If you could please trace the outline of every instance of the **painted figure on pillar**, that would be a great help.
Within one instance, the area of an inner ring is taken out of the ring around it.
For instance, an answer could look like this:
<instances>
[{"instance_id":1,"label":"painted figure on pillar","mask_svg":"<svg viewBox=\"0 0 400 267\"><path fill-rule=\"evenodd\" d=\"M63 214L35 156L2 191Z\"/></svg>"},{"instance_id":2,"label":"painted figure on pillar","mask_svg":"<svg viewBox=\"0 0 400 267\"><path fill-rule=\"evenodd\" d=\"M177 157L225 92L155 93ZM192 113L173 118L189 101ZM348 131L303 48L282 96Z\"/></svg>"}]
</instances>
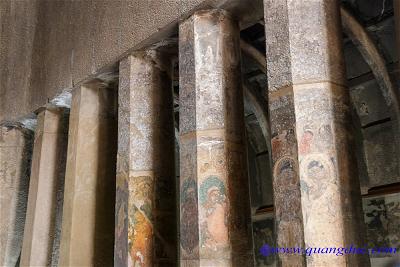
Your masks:
<instances>
[{"instance_id":1,"label":"painted figure on pillar","mask_svg":"<svg viewBox=\"0 0 400 267\"><path fill-rule=\"evenodd\" d=\"M281 158L280 157L285 155L285 151L294 149L293 148L293 144L295 144L296 140L295 131L292 129L286 129L288 130L283 130L281 133L274 135L272 139L271 140L272 150L276 152L276 154L277 158Z\"/></svg>"},{"instance_id":2,"label":"painted figure on pillar","mask_svg":"<svg viewBox=\"0 0 400 267\"><path fill-rule=\"evenodd\" d=\"M328 149L332 146L332 140L334 140L331 125L327 124L323 124L318 126L308 125L304 126L304 131L301 137L299 145L299 154L305 155L313 152L314 151L324 151ZM314 134L313 128L319 128Z\"/></svg>"},{"instance_id":3,"label":"painted figure on pillar","mask_svg":"<svg viewBox=\"0 0 400 267\"><path fill-rule=\"evenodd\" d=\"M182 202L181 213L181 231L186 234L181 236L181 245L184 250L189 254L193 254L198 250L197 244L198 240L197 238L198 234L197 223L197 196L196 183L193 179L189 178L183 182L181 193L181 204Z\"/></svg>"},{"instance_id":4,"label":"painted figure on pillar","mask_svg":"<svg viewBox=\"0 0 400 267\"><path fill-rule=\"evenodd\" d=\"M212 250L216 250L227 245L228 239L227 213L226 192L224 183L216 176L210 176L202 182L200 189L200 199L201 205L205 213L205 217L201 222L201 244L202 246Z\"/></svg>"},{"instance_id":5,"label":"painted figure on pillar","mask_svg":"<svg viewBox=\"0 0 400 267\"><path fill-rule=\"evenodd\" d=\"M129 241L130 253L132 262L128 262L128 266L138 267L143 266L150 266L152 257L152 246L153 240L147 237L152 236L153 228L151 214L151 206L150 201L152 194L152 177L142 176L140 177L133 177L130 182L134 184L129 188L133 189L130 195L131 209L130 213L130 224L134 226L129 228Z\"/></svg>"},{"instance_id":6,"label":"painted figure on pillar","mask_svg":"<svg viewBox=\"0 0 400 267\"><path fill-rule=\"evenodd\" d=\"M299 149L299 153L302 154L306 154L310 153L311 145L314 135L312 131L310 129L306 128L300 142Z\"/></svg>"},{"instance_id":7,"label":"painted figure on pillar","mask_svg":"<svg viewBox=\"0 0 400 267\"><path fill-rule=\"evenodd\" d=\"M321 125L318 131L320 137L319 138L320 141L318 145L320 150L328 149L331 145L334 138L331 125L327 124L322 124L324 125Z\"/></svg>"},{"instance_id":8,"label":"painted figure on pillar","mask_svg":"<svg viewBox=\"0 0 400 267\"><path fill-rule=\"evenodd\" d=\"M152 257L151 251L146 250L150 247L151 240L146 237L153 235L152 234L152 228L150 224L142 212L138 210L134 205L132 208L133 210L131 214L134 214L131 218L131 223L137 227L133 228L133 227L130 228L129 237L130 242L129 243L131 258L132 262L128 262L128 266L138 267L145 266L150 266L148 261L150 261Z\"/></svg>"},{"instance_id":9,"label":"painted figure on pillar","mask_svg":"<svg viewBox=\"0 0 400 267\"><path fill-rule=\"evenodd\" d=\"M292 217L300 215L296 212L288 212L291 211L300 211L301 207L300 203L296 199L300 194L298 190L296 190L298 185L297 174L298 167L296 166L296 162L291 157L285 156L280 159L276 163L274 172L275 180L275 186L277 191L282 190L282 188L288 188L292 189L292 193L291 197L280 198L281 203L282 201L282 206L276 208L276 213L285 221L290 221L295 218Z\"/></svg>"},{"instance_id":10,"label":"painted figure on pillar","mask_svg":"<svg viewBox=\"0 0 400 267\"><path fill-rule=\"evenodd\" d=\"M336 177L334 170L334 165L331 159L326 154L316 153L312 153L303 157L300 162L301 176L301 187L303 203L303 214L308 220L310 227L314 223L318 223L320 224L325 223L333 218L340 218L343 216L339 211L332 209L330 205L327 206L326 203L337 203L340 199L338 192L340 192ZM316 211L320 212L325 211L318 218L314 218L310 215L317 212ZM325 216L326 220L321 221L321 216ZM324 228L327 229L328 225Z\"/></svg>"},{"instance_id":11,"label":"painted figure on pillar","mask_svg":"<svg viewBox=\"0 0 400 267\"><path fill-rule=\"evenodd\" d=\"M319 198L323 195L326 190L328 185L325 181L330 178L331 175L329 169L328 163L326 163L320 159L316 158L314 159L310 159L305 163L306 167L306 174L305 180L302 184L302 189L306 192L308 196L314 200Z\"/></svg>"},{"instance_id":12,"label":"painted figure on pillar","mask_svg":"<svg viewBox=\"0 0 400 267\"><path fill-rule=\"evenodd\" d=\"M116 266L124 266L124 260L127 259L127 250L118 249L128 243L128 216L126 216L128 207L128 201L129 195L128 190L128 185L126 177L126 174L117 175L116 184L116 192L117 190L116 199L116 211L117 215L115 235L116 235L116 239L115 250L115 256Z\"/></svg>"}]
</instances>

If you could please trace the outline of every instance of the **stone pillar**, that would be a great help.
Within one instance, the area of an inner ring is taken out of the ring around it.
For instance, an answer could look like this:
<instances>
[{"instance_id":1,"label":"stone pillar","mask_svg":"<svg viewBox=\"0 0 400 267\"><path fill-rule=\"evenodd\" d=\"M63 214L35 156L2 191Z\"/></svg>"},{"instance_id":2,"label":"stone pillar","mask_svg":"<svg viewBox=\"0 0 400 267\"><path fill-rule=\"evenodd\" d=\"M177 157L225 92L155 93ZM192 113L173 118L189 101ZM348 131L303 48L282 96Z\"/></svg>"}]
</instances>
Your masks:
<instances>
[{"instance_id":1,"label":"stone pillar","mask_svg":"<svg viewBox=\"0 0 400 267\"><path fill-rule=\"evenodd\" d=\"M347 247L351 246L364 247L364 231L357 168L354 152L352 127L348 89L346 82L339 8L339 1L311 0L296 0L292 1L264 0L266 39L269 108L272 140L273 183L277 238L277 247ZM348 254L339 257L334 254L313 254L309 256L301 255L279 254L280 264L286 266L369 266L368 256L360 254Z\"/></svg>"},{"instance_id":2,"label":"stone pillar","mask_svg":"<svg viewBox=\"0 0 400 267\"><path fill-rule=\"evenodd\" d=\"M199 11L181 24L179 31L180 91L180 249L181 266L253 266L250 216L249 189L247 171L243 100L241 81L239 38L240 31L237 23L226 11L216 10Z\"/></svg>"},{"instance_id":3,"label":"stone pillar","mask_svg":"<svg viewBox=\"0 0 400 267\"><path fill-rule=\"evenodd\" d=\"M171 79L172 65L161 53L155 51L137 52L129 56L120 62L118 140L116 212L115 250L114 265L119 267L126 266L177 266L177 236L175 180L174 131L173 108L173 92Z\"/></svg>"},{"instance_id":4,"label":"stone pillar","mask_svg":"<svg viewBox=\"0 0 400 267\"><path fill-rule=\"evenodd\" d=\"M70 115L67 159L64 198L61 241L59 266L112 266L113 262L114 232L115 179L116 152L117 140L116 105L116 90L107 88L99 81L94 81L77 88L73 93Z\"/></svg>"},{"instance_id":5,"label":"stone pillar","mask_svg":"<svg viewBox=\"0 0 400 267\"><path fill-rule=\"evenodd\" d=\"M56 222L57 214L62 212L62 206L58 205L57 197L64 184L66 154L67 152L67 122L64 109L58 108L49 108L41 111L38 116L38 124L36 129L33 150L31 174L25 227L21 258L21 266L50 266L52 262L53 250L53 245L58 246L58 244L54 244L57 234L57 227ZM59 256L55 253L54 257Z\"/></svg>"},{"instance_id":6,"label":"stone pillar","mask_svg":"<svg viewBox=\"0 0 400 267\"><path fill-rule=\"evenodd\" d=\"M15 267L21 252L27 203L29 187L30 163L32 143L32 133L28 130L22 128L18 126L1 126L0 131L0 266Z\"/></svg>"}]
</instances>

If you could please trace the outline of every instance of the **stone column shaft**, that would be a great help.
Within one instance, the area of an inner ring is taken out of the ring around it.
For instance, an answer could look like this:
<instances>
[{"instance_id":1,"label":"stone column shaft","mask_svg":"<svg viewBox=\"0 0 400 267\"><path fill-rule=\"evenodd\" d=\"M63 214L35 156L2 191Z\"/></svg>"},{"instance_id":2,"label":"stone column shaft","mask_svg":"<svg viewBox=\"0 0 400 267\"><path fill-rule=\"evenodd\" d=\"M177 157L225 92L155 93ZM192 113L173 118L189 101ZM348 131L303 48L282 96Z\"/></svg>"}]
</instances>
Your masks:
<instances>
[{"instance_id":1,"label":"stone column shaft","mask_svg":"<svg viewBox=\"0 0 400 267\"><path fill-rule=\"evenodd\" d=\"M241 83L239 37L240 30L237 23L225 11L207 10L198 12L180 25L179 36L180 92L180 248L181 266L249 266L253 265L250 218L249 189L247 173L247 162L244 129L243 94Z\"/></svg>"},{"instance_id":2,"label":"stone column shaft","mask_svg":"<svg viewBox=\"0 0 400 267\"><path fill-rule=\"evenodd\" d=\"M171 79L172 65L166 57L157 51L137 52L120 61L118 150L117 169L115 252L114 266L175 266L177 262L177 236L175 180L173 100L173 92Z\"/></svg>"},{"instance_id":3,"label":"stone column shaft","mask_svg":"<svg viewBox=\"0 0 400 267\"><path fill-rule=\"evenodd\" d=\"M276 0L264 0L267 60L268 90L272 143L273 178L277 239L277 247L346 247L352 246L364 247L364 232L356 161L355 161L348 89L346 85L344 58L342 48L342 36L340 24L339 1L307 0L280 1ZM349 254L339 257L334 254L313 254L309 256L300 255L278 254L281 266L369 266L368 256L360 254Z\"/></svg>"},{"instance_id":4,"label":"stone column shaft","mask_svg":"<svg viewBox=\"0 0 400 267\"><path fill-rule=\"evenodd\" d=\"M28 195L29 187L29 178L31 157L32 139L32 133L28 130L22 128L18 126L1 126L0 131L0 266L15 266L17 262L21 252Z\"/></svg>"},{"instance_id":5,"label":"stone column shaft","mask_svg":"<svg viewBox=\"0 0 400 267\"><path fill-rule=\"evenodd\" d=\"M57 199L59 191L63 189L65 170L65 165L67 145L67 122L64 109L51 108L42 110L38 116L38 124L36 128L33 152L27 211L21 259L21 266L50 266L52 261L53 247L55 241L57 232L56 225L56 217L58 212L62 212L62 206L60 206Z\"/></svg>"},{"instance_id":6,"label":"stone column shaft","mask_svg":"<svg viewBox=\"0 0 400 267\"><path fill-rule=\"evenodd\" d=\"M116 151L117 141L116 102L116 90L105 88L100 81L94 81L78 88L73 92L69 123L68 146L64 198L60 255L59 266L113 266L114 227L115 181Z\"/></svg>"}]
</instances>

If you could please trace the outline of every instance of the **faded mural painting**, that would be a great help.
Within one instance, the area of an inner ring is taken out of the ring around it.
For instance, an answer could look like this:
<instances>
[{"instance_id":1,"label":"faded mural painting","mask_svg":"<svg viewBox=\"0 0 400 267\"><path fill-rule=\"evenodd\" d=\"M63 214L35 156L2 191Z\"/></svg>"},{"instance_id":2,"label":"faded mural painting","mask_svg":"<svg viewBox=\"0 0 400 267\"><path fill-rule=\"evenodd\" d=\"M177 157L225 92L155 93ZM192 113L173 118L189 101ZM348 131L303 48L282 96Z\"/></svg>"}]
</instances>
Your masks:
<instances>
[{"instance_id":1,"label":"faded mural painting","mask_svg":"<svg viewBox=\"0 0 400 267\"><path fill-rule=\"evenodd\" d=\"M182 183L181 192L181 204L182 202L181 211L181 231L186 234L181 236L181 246L183 250L190 255L194 253L197 246L198 236L196 229L198 227L192 227L197 225L197 196L196 183L193 179L189 178Z\"/></svg>"},{"instance_id":2,"label":"faded mural painting","mask_svg":"<svg viewBox=\"0 0 400 267\"><path fill-rule=\"evenodd\" d=\"M263 245L267 244L272 247L275 247L275 236L274 225L275 221L273 217L273 213L268 213L270 214L266 214L261 218L253 221L253 228L254 244L255 266L260 267L275 266L276 260L276 256L272 254L266 257L260 253L260 249Z\"/></svg>"},{"instance_id":3,"label":"faded mural painting","mask_svg":"<svg viewBox=\"0 0 400 267\"><path fill-rule=\"evenodd\" d=\"M383 196L364 198L363 203L365 222L367 227L368 247L372 248L377 247L391 247L400 248L400 193ZM385 257L385 254L374 254L369 257Z\"/></svg>"},{"instance_id":4,"label":"faded mural painting","mask_svg":"<svg viewBox=\"0 0 400 267\"><path fill-rule=\"evenodd\" d=\"M224 183L216 176L210 176L201 183L200 190L200 203L206 214L206 215L200 226L202 235L201 238L201 245L212 250L217 250L220 248L225 246L228 242L227 214L226 213L227 208L226 197L226 191Z\"/></svg>"},{"instance_id":5,"label":"faded mural painting","mask_svg":"<svg viewBox=\"0 0 400 267\"><path fill-rule=\"evenodd\" d=\"M151 201L153 194L153 177L140 176L138 177L132 177L130 182L132 182L129 203L130 203L129 222L134 226L128 229L128 244L129 244L132 263L132 266L148 266L149 262L146 261L152 258L152 252L153 240L147 237L151 236L153 231L152 218L152 210Z\"/></svg>"},{"instance_id":6,"label":"faded mural painting","mask_svg":"<svg viewBox=\"0 0 400 267\"><path fill-rule=\"evenodd\" d=\"M389 247L400 248L400 193L381 196L363 197L363 206L365 223L367 230L367 239L369 248L382 247ZM261 215L263 216L253 219L254 252L255 258L255 265L258 267L276 266L276 255L270 255L266 257L260 253L260 249L263 245L267 244L271 246L275 246L275 235L274 226L275 222L273 212L272 212ZM372 266L381 266L375 262L374 258L387 258L391 256L382 253L370 254Z\"/></svg>"}]
</instances>

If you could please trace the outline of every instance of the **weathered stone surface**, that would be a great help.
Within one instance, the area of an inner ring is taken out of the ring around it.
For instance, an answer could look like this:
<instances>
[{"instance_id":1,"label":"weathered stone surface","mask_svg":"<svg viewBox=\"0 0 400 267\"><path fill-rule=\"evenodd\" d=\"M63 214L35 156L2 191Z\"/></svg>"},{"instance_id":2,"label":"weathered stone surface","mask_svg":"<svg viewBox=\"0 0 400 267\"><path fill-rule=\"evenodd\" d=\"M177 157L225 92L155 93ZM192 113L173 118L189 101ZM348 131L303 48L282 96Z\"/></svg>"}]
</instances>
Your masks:
<instances>
[{"instance_id":1,"label":"weathered stone surface","mask_svg":"<svg viewBox=\"0 0 400 267\"><path fill-rule=\"evenodd\" d=\"M181 266L251 266L253 261L250 233L250 211L244 131L243 106L243 94L241 86L239 40L239 29L237 24L225 11L207 10L196 13L181 24L179 33L180 43L180 151L180 248Z\"/></svg>"},{"instance_id":2,"label":"weathered stone surface","mask_svg":"<svg viewBox=\"0 0 400 267\"><path fill-rule=\"evenodd\" d=\"M68 122L66 118L64 109L49 108L40 112L38 116L38 123L35 134L32 162L27 211L23 243L21 255L21 266L57 266L58 251L56 249L59 245L59 233L61 226L56 218L62 214L62 203L59 203L57 198L62 197L64 184L67 143Z\"/></svg>"},{"instance_id":3,"label":"weathered stone surface","mask_svg":"<svg viewBox=\"0 0 400 267\"><path fill-rule=\"evenodd\" d=\"M379 86L375 80L371 80L363 83L351 89L350 94L353 105L357 113L360 123L360 127L366 126L377 121L383 120L391 117L391 113L390 109L386 104L381 92L380 91Z\"/></svg>"},{"instance_id":4,"label":"weathered stone surface","mask_svg":"<svg viewBox=\"0 0 400 267\"><path fill-rule=\"evenodd\" d=\"M391 253L385 253L383 250L380 254L377 250L384 247L391 248L398 248L400 241L400 235L398 230L400 227L400 196L399 192L394 194L387 194L379 196L372 196L363 198L364 214L367 227L368 247L371 248L375 248L376 253L371 253L371 266L382 266L378 260L382 260L386 258L387 264L395 258L397 257Z\"/></svg>"},{"instance_id":5,"label":"weathered stone surface","mask_svg":"<svg viewBox=\"0 0 400 267\"><path fill-rule=\"evenodd\" d=\"M120 62L119 105L119 133L117 169L115 249L114 266L173 266L177 264L177 239L175 165L174 146L173 95L171 77L170 79L172 64L162 53L155 51L137 52Z\"/></svg>"},{"instance_id":6,"label":"weathered stone surface","mask_svg":"<svg viewBox=\"0 0 400 267\"><path fill-rule=\"evenodd\" d=\"M254 114L245 116L246 134L248 142L248 163L249 173L250 195L252 211L254 211L262 206L273 205L272 200L272 180L270 166L269 154L267 150L267 141L263 134L262 130L259 126L256 118Z\"/></svg>"},{"instance_id":7,"label":"weathered stone surface","mask_svg":"<svg viewBox=\"0 0 400 267\"><path fill-rule=\"evenodd\" d=\"M36 9L37 1L20 1L6 0L1 2L0 13L0 21L2 28L0 38L0 64L2 67L0 71L0 118L4 119L9 111L9 118L19 113L18 116L21 116L33 111L34 109L27 109L26 106L30 104L28 90L30 86L31 70L31 61L33 53L33 46L36 29ZM37 90L35 94L40 94ZM46 104L43 101L41 105Z\"/></svg>"},{"instance_id":8,"label":"weathered stone surface","mask_svg":"<svg viewBox=\"0 0 400 267\"><path fill-rule=\"evenodd\" d=\"M29 187L30 163L32 144L32 132L18 127L11 127L1 126L0 131L0 266L15 266L20 255L22 244Z\"/></svg>"},{"instance_id":9,"label":"weathered stone surface","mask_svg":"<svg viewBox=\"0 0 400 267\"><path fill-rule=\"evenodd\" d=\"M368 176L368 188L399 182L400 180L400 175L398 167L398 162L396 156L396 148L394 145L395 136L394 135L395 122L390 121L384 123L366 128L363 131L364 139L363 143L364 147L364 152Z\"/></svg>"},{"instance_id":10,"label":"weathered stone surface","mask_svg":"<svg viewBox=\"0 0 400 267\"><path fill-rule=\"evenodd\" d=\"M134 50L140 49L168 37L177 30L178 22L196 10L203 7L227 8L245 23L254 22L262 17L261 0L145 0L118 0L108 1L86 0L82 1L66 0L60 1L34 0L26 1L2 0L0 8L0 22L2 26L0 53L0 65L5 67L0 71L0 83L1 105L0 120L18 118L46 104L48 99L52 99L66 89L70 89L90 80L105 69L115 66L119 60Z\"/></svg>"},{"instance_id":11,"label":"weathered stone surface","mask_svg":"<svg viewBox=\"0 0 400 267\"><path fill-rule=\"evenodd\" d=\"M115 175L117 140L116 103L116 90L105 88L99 81L94 81L74 90L69 123L68 146L63 212L59 266L111 266L113 262L114 224L115 182Z\"/></svg>"},{"instance_id":12,"label":"weathered stone surface","mask_svg":"<svg viewBox=\"0 0 400 267\"><path fill-rule=\"evenodd\" d=\"M265 22L268 33L271 34L270 38L266 38L267 52L270 56L269 63L267 69L269 80L268 82L270 90L274 90L297 83L317 81L328 81L341 84L344 80L344 74L342 70L344 62L341 50L336 49L341 46L342 38L334 33L340 26L339 20L335 17L337 15L321 12L315 12L318 10L338 9L336 1L314 1L310 0L305 3L301 1L265 1L264 9L268 16L265 16ZM302 18L307 17L308 23L304 24L301 19L291 20L290 17ZM329 71L320 66L330 64ZM283 75L273 75L277 70ZM326 40L325 44L317 41L321 39ZM329 28L325 26L331 24ZM307 64L307 68L303 67Z\"/></svg>"},{"instance_id":13,"label":"weathered stone surface","mask_svg":"<svg viewBox=\"0 0 400 267\"><path fill-rule=\"evenodd\" d=\"M268 95L271 124L274 198L278 247L344 247L352 244L360 246L364 245L359 184L356 168L351 127L348 90L345 86L345 78L338 1L295 0L285 1L264 0L265 10L267 61L269 89ZM280 263L284 266L369 266L369 261L366 255L348 255L339 258L333 255L315 254L309 257L302 255L279 254Z\"/></svg>"}]
</instances>

